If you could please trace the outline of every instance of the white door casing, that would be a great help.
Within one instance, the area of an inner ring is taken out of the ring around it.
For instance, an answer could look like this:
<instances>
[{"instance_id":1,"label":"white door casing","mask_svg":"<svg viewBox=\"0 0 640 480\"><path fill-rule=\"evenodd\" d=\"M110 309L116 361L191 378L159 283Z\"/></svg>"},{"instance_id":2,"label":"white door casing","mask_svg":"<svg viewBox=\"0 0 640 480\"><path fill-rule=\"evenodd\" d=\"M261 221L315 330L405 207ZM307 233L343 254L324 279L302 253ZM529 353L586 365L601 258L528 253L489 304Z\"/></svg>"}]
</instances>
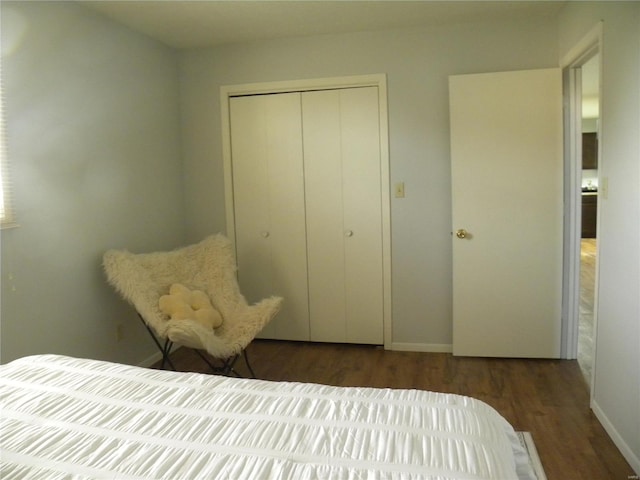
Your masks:
<instances>
[{"instance_id":1,"label":"white door casing","mask_svg":"<svg viewBox=\"0 0 640 480\"><path fill-rule=\"evenodd\" d=\"M380 306L378 316L382 315L382 325L373 329L377 336L374 344L383 341L387 349L391 344L391 295L390 222L387 108L386 103L386 80L384 75L367 75L355 77L346 77L285 82L272 82L264 84L250 84L221 87L224 168L225 176L227 223L227 234L235 243L238 237L237 230L242 227L235 212L234 197L239 199L235 178L236 173L235 156L237 145L232 148L231 121L231 105L235 98L245 95L254 95L268 97L272 93L294 92L313 97L316 90L339 89L350 89L370 92L368 96L377 97L374 109L364 112L368 121L367 125L376 125L378 137L374 142L376 149L377 164L375 171L378 176L377 185L377 200L378 232L374 235L365 234L358 222L362 216L363 211L349 214L349 208L344 209L345 219L351 216L355 221L345 220L346 223L352 223L355 227L351 229L344 227L341 234L347 256L358 258L349 252L349 244L358 245L353 240L374 239L373 244L377 243L380 260L375 268L382 278L374 300L367 298L368 304ZM362 199L362 193L356 185L343 191L343 199L350 197ZM361 284L359 277L358 281L351 280L352 297ZM350 173L346 168L342 174L362 173L362 166L358 166ZM349 268L345 268L345 287L349 289ZM350 122L348 116L343 113L341 121L346 125ZM242 248L237 241L236 254L240 258ZM260 298L245 292L250 300ZM270 233L268 241L275 242L274 235ZM348 135L357 137L359 132L355 131ZM280 294L272 289L267 294ZM242 277L242 268L239 261L240 277ZM343 147L349 148L348 141ZM285 297L285 304L290 300ZM287 187L281 183L280 188ZM359 244L358 250L364 246ZM232 162L232 149L234 157Z\"/></svg>"}]
</instances>

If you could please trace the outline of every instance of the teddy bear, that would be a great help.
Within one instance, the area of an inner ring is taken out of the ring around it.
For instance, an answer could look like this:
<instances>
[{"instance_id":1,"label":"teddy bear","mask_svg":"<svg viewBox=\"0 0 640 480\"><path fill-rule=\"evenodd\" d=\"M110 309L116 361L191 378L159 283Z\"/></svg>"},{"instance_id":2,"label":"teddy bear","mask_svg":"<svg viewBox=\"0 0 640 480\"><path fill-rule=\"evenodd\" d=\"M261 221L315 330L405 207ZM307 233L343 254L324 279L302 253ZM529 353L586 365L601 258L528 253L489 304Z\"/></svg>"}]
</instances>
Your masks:
<instances>
[{"instance_id":1,"label":"teddy bear","mask_svg":"<svg viewBox=\"0 0 640 480\"><path fill-rule=\"evenodd\" d=\"M182 284L176 283L170 286L169 294L161 296L159 300L159 307L161 311L167 315L173 320L184 320L189 319L197 322L208 328L216 329L222 324L223 319L219 312L212 306L208 297L203 291L197 290L191 290Z\"/></svg>"}]
</instances>

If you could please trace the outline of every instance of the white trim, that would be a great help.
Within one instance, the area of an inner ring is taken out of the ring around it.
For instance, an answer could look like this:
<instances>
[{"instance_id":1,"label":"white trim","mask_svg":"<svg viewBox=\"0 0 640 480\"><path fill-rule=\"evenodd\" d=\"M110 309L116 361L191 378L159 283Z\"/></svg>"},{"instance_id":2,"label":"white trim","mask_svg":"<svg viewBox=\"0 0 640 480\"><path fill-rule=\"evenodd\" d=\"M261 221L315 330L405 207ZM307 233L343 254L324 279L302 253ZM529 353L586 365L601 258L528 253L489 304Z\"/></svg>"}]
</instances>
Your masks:
<instances>
[{"instance_id":1,"label":"white trim","mask_svg":"<svg viewBox=\"0 0 640 480\"><path fill-rule=\"evenodd\" d=\"M611 438L613 442L628 462L636 474L640 475L640 459L633 451L631 447L627 444L595 400L592 400L591 407L595 415L602 425L605 430Z\"/></svg>"},{"instance_id":2,"label":"white trim","mask_svg":"<svg viewBox=\"0 0 640 480\"><path fill-rule=\"evenodd\" d=\"M386 75L379 75L378 80L380 140L381 197L383 260L383 315L384 343L385 349L389 349L392 342L392 285L391 280L392 276L391 245L391 213L390 206L391 202L389 137L387 87Z\"/></svg>"},{"instance_id":3,"label":"white trim","mask_svg":"<svg viewBox=\"0 0 640 480\"><path fill-rule=\"evenodd\" d=\"M581 144L578 140L577 132L581 131L580 102L577 97L580 93L580 76L577 70L596 53L600 54L600 75L599 90L600 101L602 105L603 25L601 20L561 59L560 64L565 74L564 94L565 104L565 176L564 180L565 190L565 226L563 278L563 315L561 357L567 359L577 359L577 352L579 325L579 285L580 241L581 237L580 222L581 214L577 210L581 205L581 173L578 167L581 163ZM597 309L599 246L596 245L596 261L593 340L593 356L592 361L595 366L596 355ZM595 368L592 368L590 387L592 399L595 386ZM597 233L600 225L600 208L598 208ZM602 141L600 141L598 155L600 163L602 159L600 152Z\"/></svg>"},{"instance_id":4,"label":"white trim","mask_svg":"<svg viewBox=\"0 0 640 480\"><path fill-rule=\"evenodd\" d=\"M162 353L158 352L145 359L139 363L138 362L138 366L146 368L150 368L151 367L158 362L162 360ZM177 351L179 347L173 351Z\"/></svg>"},{"instance_id":5,"label":"white trim","mask_svg":"<svg viewBox=\"0 0 640 480\"><path fill-rule=\"evenodd\" d=\"M581 128L581 70L569 67L563 70L564 111L564 196L563 287L562 301L561 358L566 359L576 359L577 355L579 331L580 277L581 205L581 167L581 155L582 145L579 140Z\"/></svg>"},{"instance_id":6,"label":"white trim","mask_svg":"<svg viewBox=\"0 0 640 480\"><path fill-rule=\"evenodd\" d=\"M226 229L226 235L230 240L235 254L236 250L235 241L235 223L233 215L233 184L231 154L231 140L230 123L229 96L224 91L225 87L221 87L220 109L221 111L221 129L223 157L223 166L225 197Z\"/></svg>"},{"instance_id":7,"label":"white trim","mask_svg":"<svg viewBox=\"0 0 640 480\"><path fill-rule=\"evenodd\" d=\"M412 343L403 343L395 342L391 344L391 350L398 351L416 352L439 353L453 353L453 344L434 344Z\"/></svg>"},{"instance_id":8,"label":"white trim","mask_svg":"<svg viewBox=\"0 0 640 480\"><path fill-rule=\"evenodd\" d=\"M377 86L382 86L386 89L386 74L373 74L371 75L365 75L311 79L290 80L282 81L258 83L252 83L221 86L221 99L226 102L228 97L248 95L293 92L347 88L354 87Z\"/></svg>"},{"instance_id":9,"label":"white trim","mask_svg":"<svg viewBox=\"0 0 640 480\"><path fill-rule=\"evenodd\" d=\"M560 67L563 68L579 66L583 64L598 51L602 51L603 21L599 21L560 61Z\"/></svg>"},{"instance_id":10,"label":"white trim","mask_svg":"<svg viewBox=\"0 0 640 480\"><path fill-rule=\"evenodd\" d=\"M229 99L234 96L320 90L374 86L378 87L380 137L381 175L383 272L383 331L385 349L392 349L391 264L390 179L387 86L386 74L365 75L257 83L220 86L220 96L225 194L226 232L231 241L235 252L235 222L233 204L233 186L229 105Z\"/></svg>"}]
</instances>

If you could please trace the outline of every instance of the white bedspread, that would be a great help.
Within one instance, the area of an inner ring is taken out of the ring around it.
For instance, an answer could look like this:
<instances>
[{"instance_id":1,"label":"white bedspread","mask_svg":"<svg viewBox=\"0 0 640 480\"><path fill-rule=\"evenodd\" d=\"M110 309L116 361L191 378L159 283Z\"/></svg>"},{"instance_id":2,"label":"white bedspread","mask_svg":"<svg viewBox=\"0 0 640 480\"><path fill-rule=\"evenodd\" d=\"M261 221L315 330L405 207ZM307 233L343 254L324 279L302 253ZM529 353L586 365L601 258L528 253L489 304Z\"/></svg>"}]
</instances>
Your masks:
<instances>
[{"instance_id":1,"label":"white bedspread","mask_svg":"<svg viewBox=\"0 0 640 480\"><path fill-rule=\"evenodd\" d=\"M514 449L520 448L511 426L491 406L472 398L424 391L334 387L310 384L242 380L211 375L159 371L103 362L48 355L23 358L0 367L1 451L0 479L98 478L103 479L390 479L517 479Z\"/></svg>"}]
</instances>

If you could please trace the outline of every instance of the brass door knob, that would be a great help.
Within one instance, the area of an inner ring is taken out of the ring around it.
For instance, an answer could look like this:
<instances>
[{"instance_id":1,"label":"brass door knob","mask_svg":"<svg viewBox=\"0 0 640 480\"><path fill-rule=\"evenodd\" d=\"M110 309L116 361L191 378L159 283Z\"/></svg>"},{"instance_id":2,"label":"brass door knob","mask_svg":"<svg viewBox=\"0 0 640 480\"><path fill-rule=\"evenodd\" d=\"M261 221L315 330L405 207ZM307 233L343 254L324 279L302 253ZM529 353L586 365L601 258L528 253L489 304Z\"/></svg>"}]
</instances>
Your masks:
<instances>
[{"instance_id":1,"label":"brass door knob","mask_svg":"<svg viewBox=\"0 0 640 480\"><path fill-rule=\"evenodd\" d=\"M463 229L458 229L456 232L456 236L461 239L463 239L467 237L467 231Z\"/></svg>"}]
</instances>

